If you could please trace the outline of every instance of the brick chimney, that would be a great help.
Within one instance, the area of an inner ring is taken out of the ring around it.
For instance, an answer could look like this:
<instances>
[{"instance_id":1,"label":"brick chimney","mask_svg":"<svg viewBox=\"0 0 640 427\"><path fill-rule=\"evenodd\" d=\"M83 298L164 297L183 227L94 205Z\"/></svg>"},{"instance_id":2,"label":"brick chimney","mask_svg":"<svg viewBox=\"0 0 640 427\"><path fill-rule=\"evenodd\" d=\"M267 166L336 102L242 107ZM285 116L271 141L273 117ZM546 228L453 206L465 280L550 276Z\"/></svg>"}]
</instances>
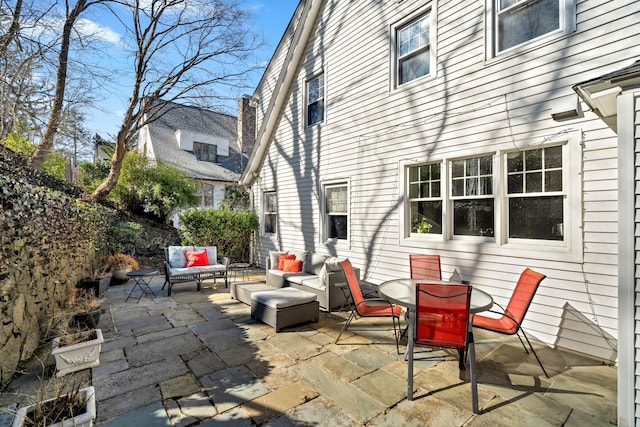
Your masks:
<instances>
[{"instance_id":1,"label":"brick chimney","mask_svg":"<svg viewBox=\"0 0 640 427\"><path fill-rule=\"evenodd\" d=\"M238 101L238 115L237 126L238 144L242 153L247 156L250 156L254 146L256 137L256 107L252 106L252 98L248 95L243 95Z\"/></svg>"}]
</instances>

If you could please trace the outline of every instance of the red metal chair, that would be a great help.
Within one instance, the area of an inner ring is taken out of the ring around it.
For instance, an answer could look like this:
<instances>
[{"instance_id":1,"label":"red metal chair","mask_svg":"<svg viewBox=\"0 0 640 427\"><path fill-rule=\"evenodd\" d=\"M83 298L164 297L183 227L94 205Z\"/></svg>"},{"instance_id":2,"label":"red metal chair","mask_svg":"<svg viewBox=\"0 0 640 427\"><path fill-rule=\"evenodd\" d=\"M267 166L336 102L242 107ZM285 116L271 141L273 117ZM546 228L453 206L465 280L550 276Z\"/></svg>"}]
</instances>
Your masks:
<instances>
[{"instance_id":1,"label":"red metal chair","mask_svg":"<svg viewBox=\"0 0 640 427\"><path fill-rule=\"evenodd\" d=\"M441 270L440 255L411 254L409 255L410 263L410 272L411 278L424 279L442 280Z\"/></svg>"},{"instance_id":2,"label":"red metal chair","mask_svg":"<svg viewBox=\"0 0 640 427\"><path fill-rule=\"evenodd\" d=\"M518 332L522 333L535 357L546 377L550 377L549 376L524 331L521 326L522 323L541 281L546 277L545 275L526 268L521 274L506 309L494 302L503 312L488 310L503 315L498 318L488 317L477 313L473 318L473 326L484 329L507 335L517 335L527 354L529 352Z\"/></svg>"},{"instance_id":3,"label":"red metal chair","mask_svg":"<svg viewBox=\"0 0 640 427\"><path fill-rule=\"evenodd\" d=\"M399 354L399 343L398 332L396 329L396 320L398 321L398 331L401 311L401 307L397 305L391 304L386 300L379 298L364 298L359 283L352 266L351 262L347 259L339 262L343 271L352 297L353 307L349 317L343 326L335 342L337 344L339 339L344 331L346 331L351 322L356 316L365 317L391 317L393 322L395 340L398 354Z\"/></svg>"},{"instance_id":4,"label":"red metal chair","mask_svg":"<svg viewBox=\"0 0 640 427\"><path fill-rule=\"evenodd\" d=\"M413 342L409 344L408 353L409 357L408 386L409 395L407 399L412 400L413 384L413 350L414 344L457 349L460 359L459 368L464 369L464 359L467 348L470 359L473 413L478 413L478 404L475 357L472 333L469 322L471 291L471 285L420 283L416 287L415 336Z\"/></svg>"}]
</instances>

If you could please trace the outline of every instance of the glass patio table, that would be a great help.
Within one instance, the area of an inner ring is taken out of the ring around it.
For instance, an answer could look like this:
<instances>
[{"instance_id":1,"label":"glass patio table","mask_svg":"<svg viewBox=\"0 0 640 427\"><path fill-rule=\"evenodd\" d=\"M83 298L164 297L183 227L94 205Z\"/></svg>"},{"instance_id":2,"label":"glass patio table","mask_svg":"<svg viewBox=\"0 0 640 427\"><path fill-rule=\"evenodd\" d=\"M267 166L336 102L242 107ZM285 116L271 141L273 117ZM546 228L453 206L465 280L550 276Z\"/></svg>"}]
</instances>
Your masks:
<instances>
[{"instance_id":1,"label":"glass patio table","mask_svg":"<svg viewBox=\"0 0 640 427\"><path fill-rule=\"evenodd\" d=\"M413 345L415 321L415 307L416 283L425 283L460 284L446 281L442 281L427 279L404 279L395 279L384 282L378 286L378 292L380 296L391 303L403 306L407 308L408 331L408 348L407 352L409 357L413 358ZM493 306L493 299L490 294L476 288L472 288L470 306L470 311L472 314L488 310ZM413 364L409 362L407 400L413 400ZM471 333L472 322L469 320L469 333ZM473 341L471 338L469 346L474 346ZM475 357L474 352L472 347L471 357ZM459 366L463 367L464 362L462 359ZM471 363L476 363L473 359Z\"/></svg>"}]
</instances>

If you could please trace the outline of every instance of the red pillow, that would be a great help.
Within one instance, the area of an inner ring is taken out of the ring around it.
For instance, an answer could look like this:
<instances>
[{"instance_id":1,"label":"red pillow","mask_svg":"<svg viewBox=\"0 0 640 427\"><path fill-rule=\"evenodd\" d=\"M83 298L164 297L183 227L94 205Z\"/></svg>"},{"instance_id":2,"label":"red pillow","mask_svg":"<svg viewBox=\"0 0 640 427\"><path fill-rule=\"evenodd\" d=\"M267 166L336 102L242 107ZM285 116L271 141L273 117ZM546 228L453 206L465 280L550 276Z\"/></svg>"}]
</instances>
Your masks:
<instances>
[{"instance_id":1,"label":"red pillow","mask_svg":"<svg viewBox=\"0 0 640 427\"><path fill-rule=\"evenodd\" d=\"M283 271L286 272L301 272L302 269L302 265L303 261L302 260L292 259L285 259L283 264Z\"/></svg>"},{"instance_id":2,"label":"red pillow","mask_svg":"<svg viewBox=\"0 0 640 427\"><path fill-rule=\"evenodd\" d=\"M292 255L280 255L278 258L278 270L283 270L285 260L295 260L295 254L290 254Z\"/></svg>"},{"instance_id":3,"label":"red pillow","mask_svg":"<svg viewBox=\"0 0 640 427\"><path fill-rule=\"evenodd\" d=\"M187 263L186 267L201 266L205 266L209 265L206 249L200 251L184 250L185 257L187 258Z\"/></svg>"}]
</instances>

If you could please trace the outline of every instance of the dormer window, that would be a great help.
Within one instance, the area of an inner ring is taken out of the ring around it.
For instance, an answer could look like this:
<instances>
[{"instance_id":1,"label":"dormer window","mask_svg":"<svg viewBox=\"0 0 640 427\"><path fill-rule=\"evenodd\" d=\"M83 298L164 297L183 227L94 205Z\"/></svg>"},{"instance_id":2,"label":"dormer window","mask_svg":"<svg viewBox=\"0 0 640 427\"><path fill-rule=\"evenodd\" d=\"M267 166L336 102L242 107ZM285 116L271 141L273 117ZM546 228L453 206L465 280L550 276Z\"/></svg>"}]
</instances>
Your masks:
<instances>
[{"instance_id":1,"label":"dormer window","mask_svg":"<svg viewBox=\"0 0 640 427\"><path fill-rule=\"evenodd\" d=\"M197 160L201 161L205 161L215 163L217 162L217 145L209 144L193 141L193 151L195 156Z\"/></svg>"}]
</instances>

